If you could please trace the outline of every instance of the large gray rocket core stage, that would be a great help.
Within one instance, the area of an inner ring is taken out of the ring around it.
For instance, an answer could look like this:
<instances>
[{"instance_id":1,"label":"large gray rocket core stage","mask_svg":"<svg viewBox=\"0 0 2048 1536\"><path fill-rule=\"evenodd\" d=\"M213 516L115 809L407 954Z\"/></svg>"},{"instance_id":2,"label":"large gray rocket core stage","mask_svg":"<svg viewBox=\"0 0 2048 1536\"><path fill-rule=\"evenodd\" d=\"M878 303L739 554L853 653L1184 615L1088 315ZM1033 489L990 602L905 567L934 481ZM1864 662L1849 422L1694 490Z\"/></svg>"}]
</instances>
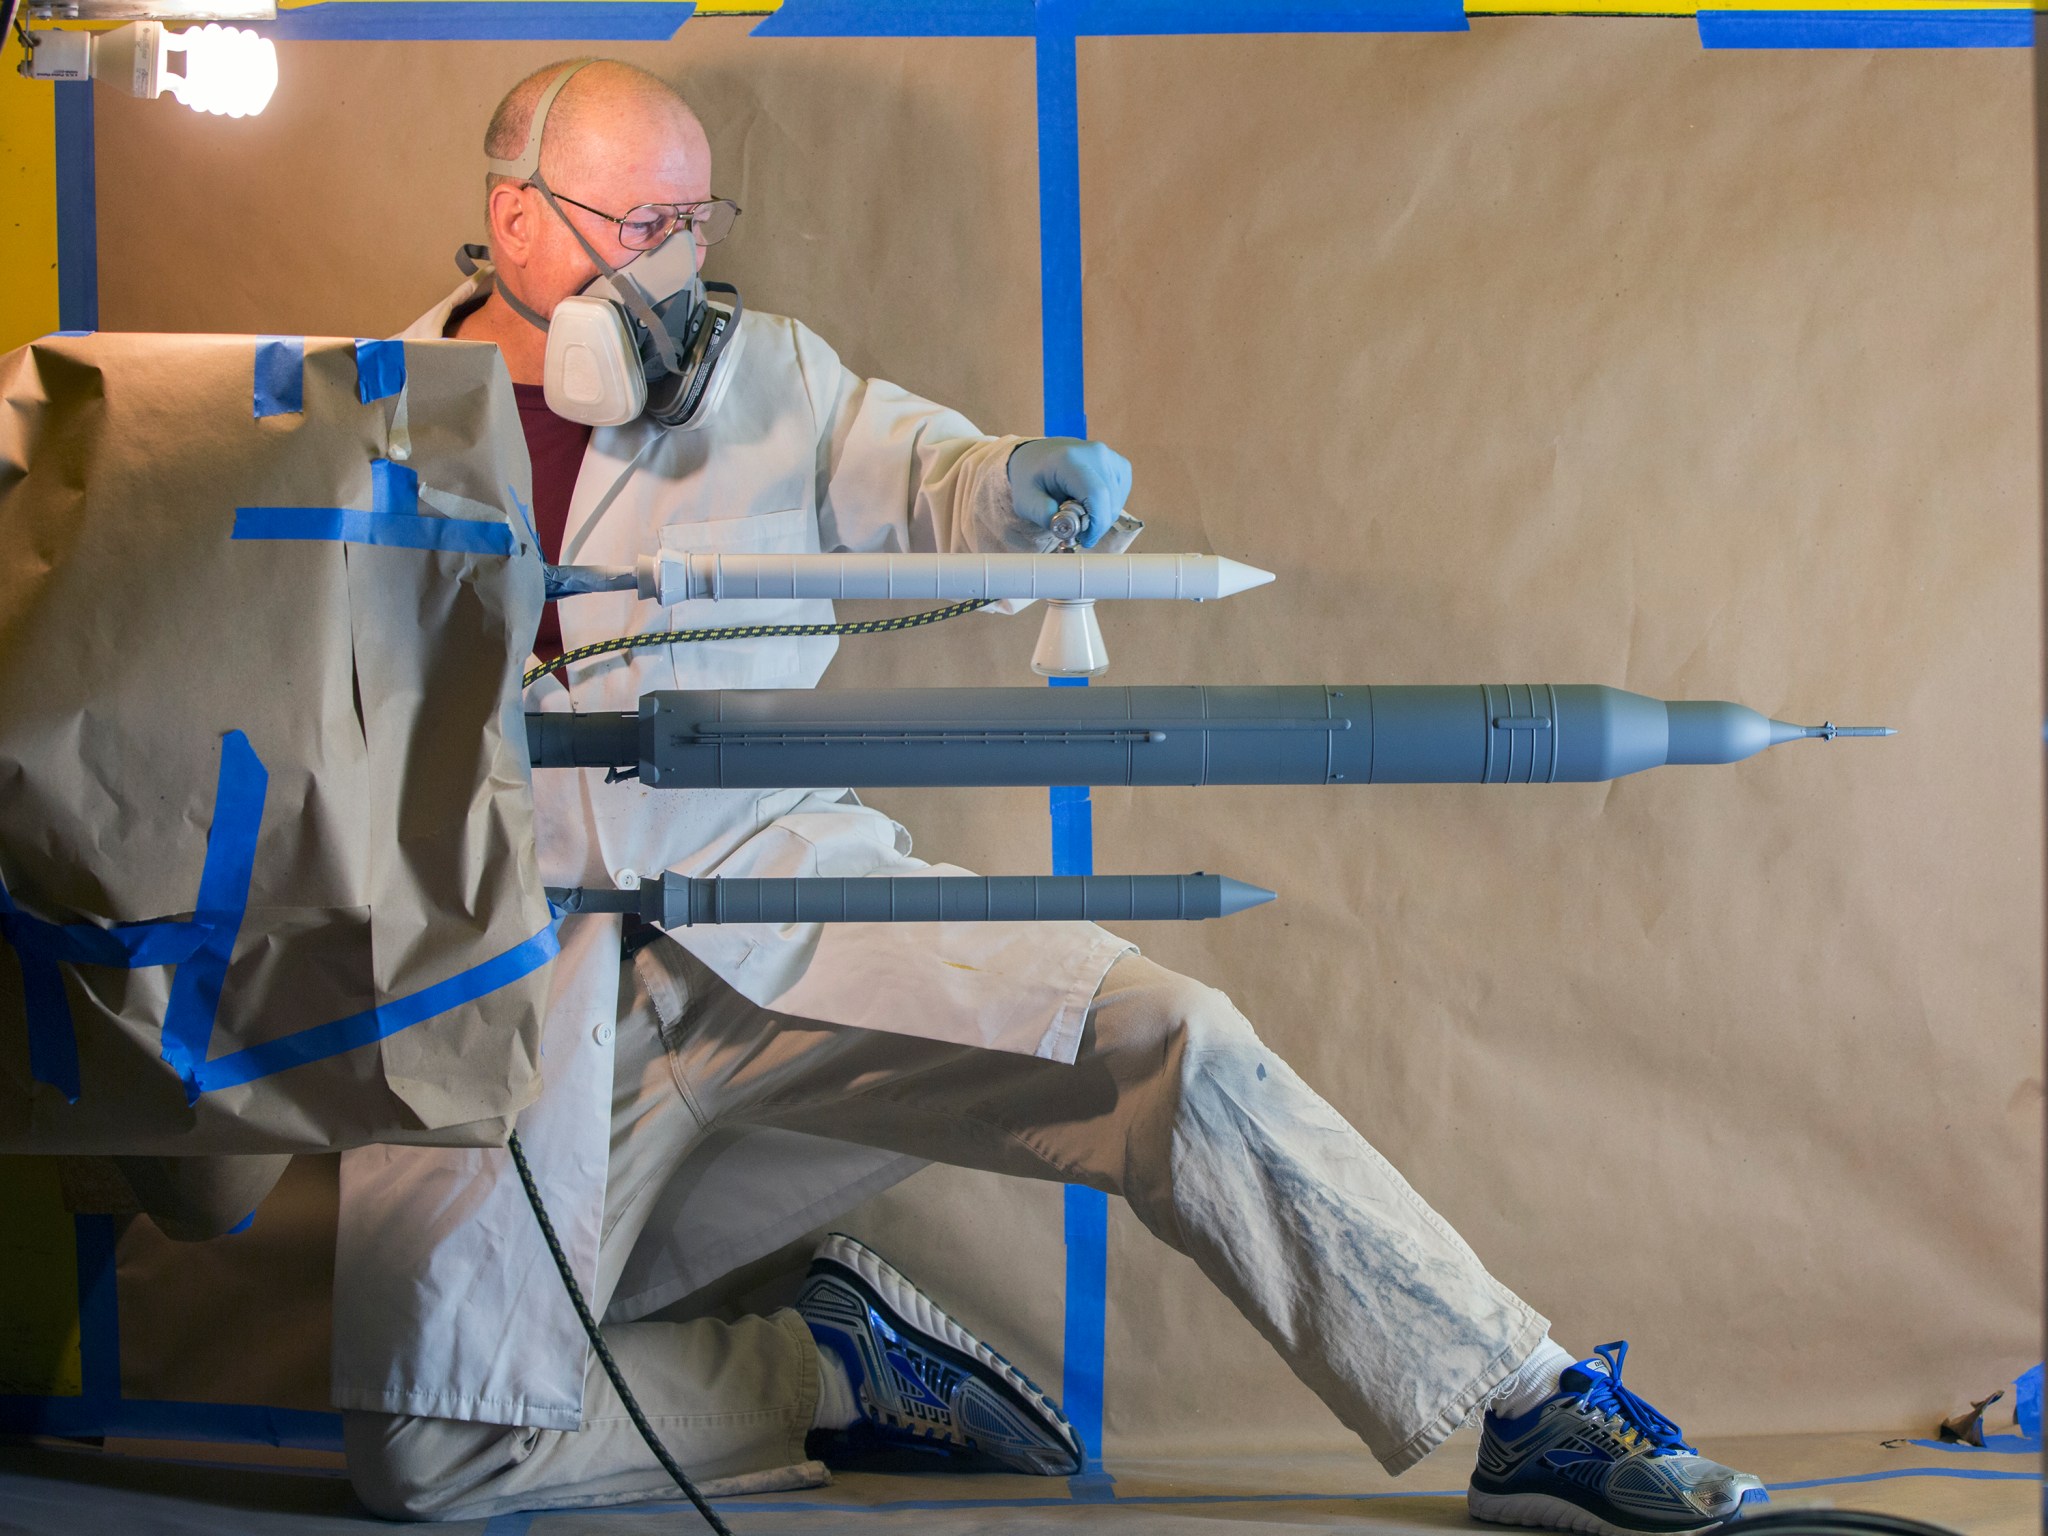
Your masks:
<instances>
[{"instance_id":1,"label":"large gray rocket core stage","mask_svg":"<svg viewBox=\"0 0 2048 1536\"><path fill-rule=\"evenodd\" d=\"M1227 877L1207 874L1118 876L876 876L856 878L691 878L671 870L634 888L550 887L548 897L568 912L626 912L667 928L705 924L831 922L1154 921L1215 919L1274 900L1274 893Z\"/></svg>"},{"instance_id":2,"label":"large gray rocket core stage","mask_svg":"<svg viewBox=\"0 0 2048 1536\"><path fill-rule=\"evenodd\" d=\"M1800 737L1894 734L1887 729L1794 726L1728 702L1666 702L1602 685L1507 685L1010 688L815 691L805 690L675 691L644 695L638 714L528 714L529 749L534 766L634 769L648 786L679 788L1362 783L1534 783L1602 781L1666 764L1726 764Z\"/></svg>"}]
</instances>

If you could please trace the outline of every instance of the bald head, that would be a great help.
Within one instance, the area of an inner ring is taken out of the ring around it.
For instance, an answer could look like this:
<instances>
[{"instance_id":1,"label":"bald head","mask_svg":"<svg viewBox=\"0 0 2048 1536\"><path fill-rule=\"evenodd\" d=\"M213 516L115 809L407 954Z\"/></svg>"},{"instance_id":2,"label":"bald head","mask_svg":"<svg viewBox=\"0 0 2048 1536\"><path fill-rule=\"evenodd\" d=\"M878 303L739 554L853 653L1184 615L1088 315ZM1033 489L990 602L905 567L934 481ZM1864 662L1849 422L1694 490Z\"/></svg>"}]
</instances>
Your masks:
<instances>
[{"instance_id":1,"label":"bald head","mask_svg":"<svg viewBox=\"0 0 2048 1536\"><path fill-rule=\"evenodd\" d=\"M704 179L708 187L709 144L699 119L673 87L656 75L620 61L598 59L579 68L555 98L546 120L540 170L551 185L558 185L623 148L666 142L684 155L701 159ZM548 86L579 62L565 59L536 70L513 87L495 109L485 136L484 153L494 159L517 160L526 150L537 104Z\"/></svg>"}]
</instances>

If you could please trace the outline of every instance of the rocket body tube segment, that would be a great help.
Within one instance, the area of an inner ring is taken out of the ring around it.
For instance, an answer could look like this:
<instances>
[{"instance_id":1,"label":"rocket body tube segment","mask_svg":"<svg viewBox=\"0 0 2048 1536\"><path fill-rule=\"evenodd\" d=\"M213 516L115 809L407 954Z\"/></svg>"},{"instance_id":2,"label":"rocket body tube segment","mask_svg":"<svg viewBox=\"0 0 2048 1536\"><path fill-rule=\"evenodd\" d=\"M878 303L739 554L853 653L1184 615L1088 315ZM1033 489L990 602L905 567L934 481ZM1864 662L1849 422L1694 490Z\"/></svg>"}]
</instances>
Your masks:
<instances>
[{"instance_id":1,"label":"rocket body tube segment","mask_svg":"<svg viewBox=\"0 0 2048 1536\"><path fill-rule=\"evenodd\" d=\"M642 698L639 715L529 717L536 766L634 766L647 786L680 788L1371 783L1538 783L1603 781L1670 763L1732 763L1786 740L1836 731L1785 725L1738 705L1716 702L1672 704L1597 684L1448 685L1444 686L1097 687L1088 689L753 690L651 693Z\"/></svg>"},{"instance_id":2,"label":"rocket body tube segment","mask_svg":"<svg viewBox=\"0 0 2048 1536\"><path fill-rule=\"evenodd\" d=\"M581 887L550 889L550 897L568 912L633 912L664 927L746 923L847 922L1124 921L1204 920L1224 917L1274 899L1274 893L1224 876L1203 874L1115 876L926 876L839 878L693 878L671 871L632 890Z\"/></svg>"}]
</instances>

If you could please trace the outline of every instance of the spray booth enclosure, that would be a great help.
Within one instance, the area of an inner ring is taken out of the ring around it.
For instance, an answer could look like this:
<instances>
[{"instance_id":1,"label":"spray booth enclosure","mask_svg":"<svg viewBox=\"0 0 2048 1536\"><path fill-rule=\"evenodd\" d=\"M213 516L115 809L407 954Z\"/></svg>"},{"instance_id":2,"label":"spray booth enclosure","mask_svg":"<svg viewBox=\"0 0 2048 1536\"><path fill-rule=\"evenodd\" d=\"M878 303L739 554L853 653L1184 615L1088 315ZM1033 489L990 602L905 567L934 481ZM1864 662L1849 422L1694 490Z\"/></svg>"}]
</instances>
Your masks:
<instances>
[{"instance_id":1,"label":"spray booth enclosure","mask_svg":"<svg viewBox=\"0 0 2048 1536\"><path fill-rule=\"evenodd\" d=\"M697 16L666 43L602 45L681 84L710 130L716 190L746 210L708 272L821 332L852 368L957 407L989 433L1043 431L1048 367L1084 369L1087 431L1131 458L1145 550L1224 553L1278 577L1225 603L1106 606L1112 684L1580 682L1900 728L1898 738L1581 785L1096 789L1093 857L1102 871L1226 870L1282 897L1224 922L1129 927L1147 956L1227 991L1267 1042L1355 1124L1574 1348L1629 1337L1631 1383L1701 1437L1833 1432L1914 1437L2039 1361L2041 882L2038 366L2030 60L2025 49L1704 51L1691 19L1496 17L1447 35L1083 38L1077 45L1083 353L1049 360L1041 342L1041 211L1031 39L750 37L754 19ZM230 124L101 91L95 102L100 323L103 330L387 337L454 287L454 248L481 235L481 126L510 82L578 46L537 42L284 42L278 95L263 117ZM304 1157L246 1233L197 1251L168 1244L77 1163L0 1162L0 1396L79 1394L70 1221L104 1222L119 1313L121 1398L324 1413L334 1161ZM1337 1457L1336 1488L1376 1476L1356 1443L1194 1270L1109 1204L1099 1386L1106 1467L1132 1493L1151 1458ZM1042 1381L1072 1380L1073 1209L1062 1189L933 1167L847 1221ZM824 687L1027 684L1036 617L982 616L844 643ZM928 857L996 873L1048 869L1046 793L1001 788L873 791ZM2018 1486L1952 1482L1910 1508L2018 1520ZM547 918L508 893L477 958L526 940ZM788 1265L697 1301L713 1308L772 1296ZM481 421L460 454L522 458ZM538 591L504 589L504 623ZM321 589L347 609L348 570Z\"/></svg>"}]
</instances>

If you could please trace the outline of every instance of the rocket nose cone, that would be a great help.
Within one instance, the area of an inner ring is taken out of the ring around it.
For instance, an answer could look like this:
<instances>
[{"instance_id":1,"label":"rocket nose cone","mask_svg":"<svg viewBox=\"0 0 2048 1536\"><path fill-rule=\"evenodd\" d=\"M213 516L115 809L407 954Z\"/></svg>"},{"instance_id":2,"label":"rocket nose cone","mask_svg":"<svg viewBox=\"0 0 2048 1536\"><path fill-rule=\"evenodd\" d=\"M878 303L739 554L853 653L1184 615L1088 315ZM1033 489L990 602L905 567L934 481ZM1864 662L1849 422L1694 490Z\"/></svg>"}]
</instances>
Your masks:
<instances>
[{"instance_id":1,"label":"rocket nose cone","mask_svg":"<svg viewBox=\"0 0 2048 1536\"><path fill-rule=\"evenodd\" d=\"M1217 597L1226 597L1276 580L1274 573L1223 557L1218 557Z\"/></svg>"},{"instance_id":2,"label":"rocket nose cone","mask_svg":"<svg viewBox=\"0 0 2048 1536\"><path fill-rule=\"evenodd\" d=\"M1227 876L1219 876L1220 915L1227 916L1276 900L1277 893Z\"/></svg>"}]
</instances>

